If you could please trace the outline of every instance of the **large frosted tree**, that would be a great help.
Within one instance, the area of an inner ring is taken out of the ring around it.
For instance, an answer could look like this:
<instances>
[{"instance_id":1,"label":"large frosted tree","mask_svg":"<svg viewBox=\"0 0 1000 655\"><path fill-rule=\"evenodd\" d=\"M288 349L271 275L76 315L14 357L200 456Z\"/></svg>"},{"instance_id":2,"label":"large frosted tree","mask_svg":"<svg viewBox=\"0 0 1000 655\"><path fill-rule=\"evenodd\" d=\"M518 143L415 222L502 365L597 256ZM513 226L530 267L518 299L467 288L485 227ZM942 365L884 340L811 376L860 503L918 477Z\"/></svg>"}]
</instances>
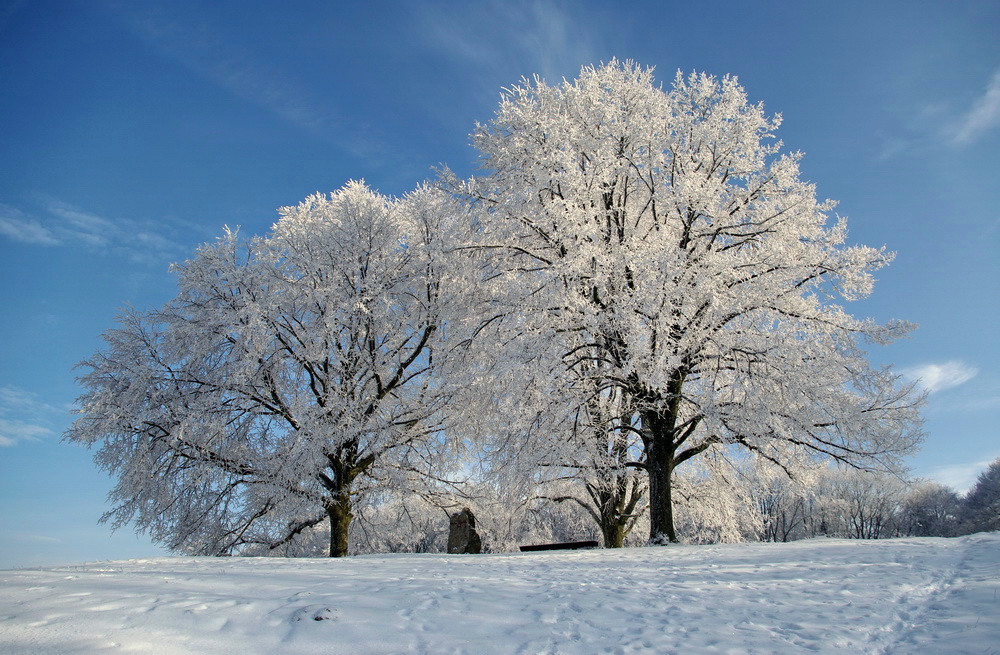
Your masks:
<instances>
[{"instance_id":1,"label":"large frosted tree","mask_svg":"<svg viewBox=\"0 0 1000 655\"><path fill-rule=\"evenodd\" d=\"M244 241L231 231L177 267L179 295L158 311L122 313L118 327L105 335L107 346L83 364L81 414L67 434L72 441L99 445L96 461L118 478L108 516L116 526L130 521L172 549L205 554L229 552L249 543L278 549L312 527L329 522L331 556L346 556L352 511L372 487L405 488L420 481L419 473L440 469L445 453L446 408L452 392L444 377L432 379L450 361L441 345L447 305L458 295L450 280L448 239L456 237L454 204L441 193L423 188L399 200L382 197L358 182L328 196L314 195L297 206L284 208L269 236Z\"/></svg>"},{"instance_id":2,"label":"large frosted tree","mask_svg":"<svg viewBox=\"0 0 1000 655\"><path fill-rule=\"evenodd\" d=\"M651 539L676 541L671 481L676 467L712 448L744 448L793 472L799 461L829 457L863 468L890 468L919 441L918 398L889 371L871 368L861 347L866 343L884 344L906 333L910 326L898 321L883 325L850 316L838 303L865 297L872 290L873 272L891 262L886 250L847 245L845 220L830 216L834 203L817 201L814 186L800 179L798 153L783 153L774 136L781 118L766 116L761 105L750 104L735 78L678 74L668 91L654 84L651 70L614 61L605 66L584 68L578 79L551 87L538 78L507 90L494 119L473 136L486 172L468 186L481 205L479 248L493 256L494 311L487 322L507 343L516 337L530 342L533 375L550 377L555 388L576 390L581 408L590 411L616 396L639 416L634 426L643 444L641 458L627 464L648 473Z\"/></svg>"}]
</instances>

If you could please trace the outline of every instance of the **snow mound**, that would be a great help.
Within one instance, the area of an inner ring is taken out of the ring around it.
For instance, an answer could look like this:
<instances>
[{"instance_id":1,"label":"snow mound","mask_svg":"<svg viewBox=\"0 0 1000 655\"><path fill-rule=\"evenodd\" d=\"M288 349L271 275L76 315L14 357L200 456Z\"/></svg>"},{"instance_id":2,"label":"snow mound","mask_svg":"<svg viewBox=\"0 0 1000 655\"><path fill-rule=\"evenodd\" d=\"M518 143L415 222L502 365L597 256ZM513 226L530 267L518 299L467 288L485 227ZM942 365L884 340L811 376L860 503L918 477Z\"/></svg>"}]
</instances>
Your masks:
<instances>
[{"instance_id":1,"label":"snow mound","mask_svg":"<svg viewBox=\"0 0 1000 655\"><path fill-rule=\"evenodd\" d=\"M817 653L983 653L1000 644L1000 532L953 539L917 538L878 541L812 540L783 544L747 544L487 555L380 555L342 559L160 558L30 570L0 571L0 651L7 654L91 652L178 653L601 653L766 653L807 651Z\"/></svg>"}]
</instances>

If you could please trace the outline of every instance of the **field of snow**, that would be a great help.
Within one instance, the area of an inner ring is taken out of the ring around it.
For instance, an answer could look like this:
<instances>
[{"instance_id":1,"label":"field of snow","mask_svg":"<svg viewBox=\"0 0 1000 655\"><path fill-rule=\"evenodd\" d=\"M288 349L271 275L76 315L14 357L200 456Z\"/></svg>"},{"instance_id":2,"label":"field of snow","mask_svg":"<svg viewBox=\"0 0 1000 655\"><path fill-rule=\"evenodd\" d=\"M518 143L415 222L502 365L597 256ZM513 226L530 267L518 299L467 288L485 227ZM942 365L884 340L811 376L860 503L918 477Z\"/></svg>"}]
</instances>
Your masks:
<instances>
[{"instance_id":1,"label":"field of snow","mask_svg":"<svg viewBox=\"0 0 1000 655\"><path fill-rule=\"evenodd\" d=\"M136 653L743 653L1000 653L1000 532L953 539L917 538L880 541L811 540L786 544L748 544L483 555L380 555L341 559L161 558L0 572L0 652L7 654L123 652Z\"/></svg>"}]
</instances>

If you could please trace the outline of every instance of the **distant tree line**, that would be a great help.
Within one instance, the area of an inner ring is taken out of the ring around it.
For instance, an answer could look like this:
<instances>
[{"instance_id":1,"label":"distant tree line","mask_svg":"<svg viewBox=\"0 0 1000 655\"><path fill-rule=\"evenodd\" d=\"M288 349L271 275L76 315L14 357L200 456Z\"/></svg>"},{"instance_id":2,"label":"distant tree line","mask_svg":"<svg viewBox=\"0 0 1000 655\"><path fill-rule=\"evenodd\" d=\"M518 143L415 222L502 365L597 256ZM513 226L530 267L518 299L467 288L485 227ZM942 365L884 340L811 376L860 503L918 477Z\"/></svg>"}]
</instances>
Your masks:
<instances>
[{"instance_id":1,"label":"distant tree line","mask_svg":"<svg viewBox=\"0 0 1000 655\"><path fill-rule=\"evenodd\" d=\"M909 536L930 537L950 537L977 532L1000 529L1000 458L981 474L976 483L964 496L949 487L927 480L905 481L893 476L850 469L827 470L810 486L797 488L787 480L778 479L756 496L761 509L762 523L761 540L784 541L819 536L871 539Z\"/></svg>"}]
</instances>

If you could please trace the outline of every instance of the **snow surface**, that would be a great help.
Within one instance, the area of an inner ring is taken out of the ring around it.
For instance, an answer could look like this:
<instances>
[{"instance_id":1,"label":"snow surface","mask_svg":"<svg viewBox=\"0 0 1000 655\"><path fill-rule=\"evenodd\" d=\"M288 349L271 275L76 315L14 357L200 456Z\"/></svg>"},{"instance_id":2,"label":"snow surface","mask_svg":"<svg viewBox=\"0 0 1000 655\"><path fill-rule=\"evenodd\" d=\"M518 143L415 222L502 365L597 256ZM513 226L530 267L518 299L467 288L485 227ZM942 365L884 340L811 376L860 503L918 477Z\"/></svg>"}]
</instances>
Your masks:
<instances>
[{"instance_id":1,"label":"snow surface","mask_svg":"<svg viewBox=\"0 0 1000 655\"><path fill-rule=\"evenodd\" d=\"M485 555L379 555L341 559L163 558L0 572L0 652L7 654L121 652L158 653L701 653L1000 653L1000 532L951 539L927 538L869 541L815 539L787 544L746 544Z\"/></svg>"}]
</instances>

